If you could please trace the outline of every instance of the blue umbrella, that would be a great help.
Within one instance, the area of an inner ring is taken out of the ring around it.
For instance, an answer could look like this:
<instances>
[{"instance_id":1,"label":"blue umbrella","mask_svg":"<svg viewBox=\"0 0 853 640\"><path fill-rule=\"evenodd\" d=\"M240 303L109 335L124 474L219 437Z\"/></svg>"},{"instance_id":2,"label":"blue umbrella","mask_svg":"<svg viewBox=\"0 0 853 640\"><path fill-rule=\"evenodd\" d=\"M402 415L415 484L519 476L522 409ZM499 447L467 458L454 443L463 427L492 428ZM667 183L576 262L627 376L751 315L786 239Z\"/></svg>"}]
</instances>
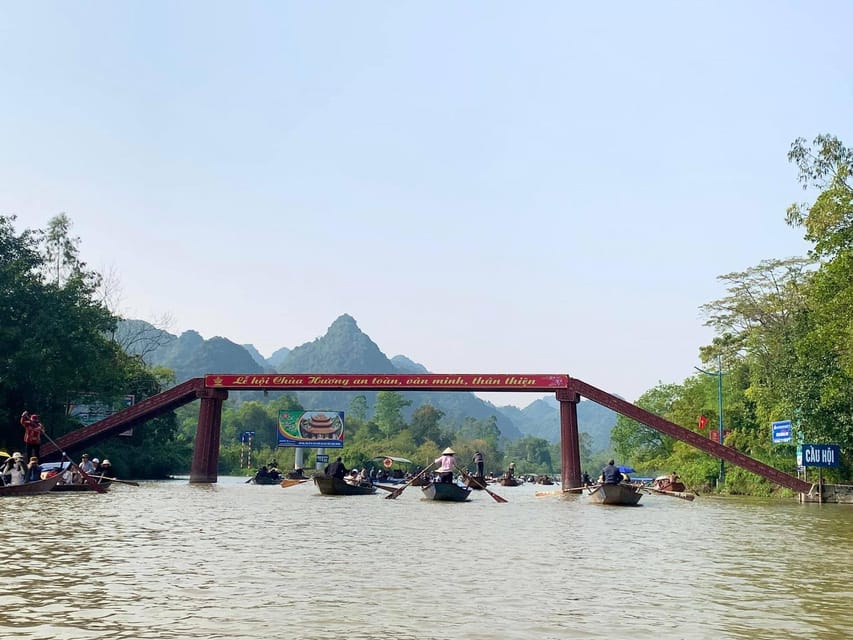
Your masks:
<instances>
[{"instance_id":1,"label":"blue umbrella","mask_svg":"<svg viewBox=\"0 0 853 640\"><path fill-rule=\"evenodd\" d=\"M622 473L635 473L635 469L631 467L627 466L618 466L617 469Z\"/></svg>"}]
</instances>

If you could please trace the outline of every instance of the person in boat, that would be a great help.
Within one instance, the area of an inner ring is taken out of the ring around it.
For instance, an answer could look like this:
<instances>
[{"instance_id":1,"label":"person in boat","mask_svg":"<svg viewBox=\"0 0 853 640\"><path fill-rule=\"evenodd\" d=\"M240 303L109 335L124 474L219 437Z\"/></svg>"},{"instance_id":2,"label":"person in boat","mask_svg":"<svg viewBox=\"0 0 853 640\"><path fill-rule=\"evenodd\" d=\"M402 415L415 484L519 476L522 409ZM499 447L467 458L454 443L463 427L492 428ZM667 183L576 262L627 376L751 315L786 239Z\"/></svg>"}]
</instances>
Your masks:
<instances>
[{"instance_id":1,"label":"person in boat","mask_svg":"<svg viewBox=\"0 0 853 640\"><path fill-rule=\"evenodd\" d=\"M5 483L11 485L19 485L24 484L26 476L27 469L23 462L23 455L19 452L14 452L12 456L5 462L2 469L2 473Z\"/></svg>"},{"instance_id":2,"label":"person in boat","mask_svg":"<svg viewBox=\"0 0 853 640\"><path fill-rule=\"evenodd\" d=\"M256 481L266 479L270 477L268 469L266 465L262 465L256 472L255 477L254 477Z\"/></svg>"},{"instance_id":3,"label":"person in boat","mask_svg":"<svg viewBox=\"0 0 853 640\"><path fill-rule=\"evenodd\" d=\"M26 410L21 414L20 422L24 429L24 441L26 448L26 456L29 458L34 456L38 458L40 454L40 448L42 436L44 428L37 414L29 414Z\"/></svg>"},{"instance_id":4,"label":"person in boat","mask_svg":"<svg viewBox=\"0 0 853 640\"><path fill-rule=\"evenodd\" d=\"M484 477L484 458L483 454L479 451L475 451L473 455L472 461L475 465L476 469L476 476L481 478Z\"/></svg>"},{"instance_id":5,"label":"person in boat","mask_svg":"<svg viewBox=\"0 0 853 640\"><path fill-rule=\"evenodd\" d=\"M515 470L515 466L514 462L511 462L505 473L505 478L508 479L512 479L514 478Z\"/></svg>"},{"instance_id":6,"label":"person in boat","mask_svg":"<svg viewBox=\"0 0 853 640\"><path fill-rule=\"evenodd\" d=\"M584 471L582 475L582 483L584 487L590 486L592 483L591 479L588 473L589 472Z\"/></svg>"},{"instance_id":7,"label":"person in boat","mask_svg":"<svg viewBox=\"0 0 853 640\"><path fill-rule=\"evenodd\" d=\"M112 467L111 463L108 459L104 459L101 463L100 468L100 475L109 476L112 474Z\"/></svg>"},{"instance_id":8,"label":"person in boat","mask_svg":"<svg viewBox=\"0 0 853 640\"><path fill-rule=\"evenodd\" d=\"M39 464L38 457L32 456L29 460L26 471L25 482L35 482L41 480L42 468Z\"/></svg>"},{"instance_id":9,"label":"person in boat","mask_svg":"<svg viewBox=\"0 0 853 640\"><path fill-rule=\"evenodd\" d=\"M453 474L456 464L455 451L448 446L442 453L440 457L434 460L434 463L439 464L437 472L441 483L453 483Z\"/></svg>"},{"instance_id":10,"label":"person in boat","mask_svg":"<svg viewBox=\"0 0 853 640\"><path fill-rule=\"evenodd\" d=\"M623 478L622 474L615 465L614 460L612 458L602 470L600 478L600 481L605 484L619 484Z\"/></svg>"},{"instance_id":11,"label":"person in boat","mask_svg":"<svg viewBox=\"0 0 853 640\"><path fill-rule=\"evenodd\" d=\"M84 473L88 475L93 474L95 470L95 466L90 459L88 454L84 453L81 457L81 461L78 465L79 469Z\"/></svg>"},{"instance_id":12,"label":"person in boat","mask_svg":"<svg viewBox=\"0 0 853 640\"><path fill-rule=\"evenodd\" d=\"M340 455L335 461L331 463L326 467L324 471L326 475L340 479L343 479L347 472L346 468L343 463Z\"/></svg>"}]
</instances>

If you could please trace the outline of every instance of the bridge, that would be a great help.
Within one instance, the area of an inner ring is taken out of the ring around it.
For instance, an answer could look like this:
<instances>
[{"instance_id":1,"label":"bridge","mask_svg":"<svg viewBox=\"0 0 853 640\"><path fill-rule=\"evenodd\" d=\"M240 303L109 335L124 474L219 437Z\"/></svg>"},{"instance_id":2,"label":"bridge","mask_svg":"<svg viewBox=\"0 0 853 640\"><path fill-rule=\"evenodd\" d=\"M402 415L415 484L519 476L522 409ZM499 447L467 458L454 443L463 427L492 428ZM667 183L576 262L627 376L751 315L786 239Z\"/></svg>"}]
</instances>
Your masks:
<instances>
[{"instance_id":1,"label":"bridge","mask_svg":"<svg viewBox=\"0 0 853 640\"><path fill-rule=\"evenodd\" d=\"M562 374L309 374L213 374L191 379L97 422L64 435L41 449L43 458L70 449L85 447L199 399L200 407L189 482L212 483L217 481L222 405L230 390L285 391L315 391L320 390L363 391L554 392L560 406L561 455L562 483L563 487L579 487L581 482L577 404L582 396L640 423L801 494L810 493L812 485L691 430L671 422L579 379Z\"/></svg>"}]
</instances>

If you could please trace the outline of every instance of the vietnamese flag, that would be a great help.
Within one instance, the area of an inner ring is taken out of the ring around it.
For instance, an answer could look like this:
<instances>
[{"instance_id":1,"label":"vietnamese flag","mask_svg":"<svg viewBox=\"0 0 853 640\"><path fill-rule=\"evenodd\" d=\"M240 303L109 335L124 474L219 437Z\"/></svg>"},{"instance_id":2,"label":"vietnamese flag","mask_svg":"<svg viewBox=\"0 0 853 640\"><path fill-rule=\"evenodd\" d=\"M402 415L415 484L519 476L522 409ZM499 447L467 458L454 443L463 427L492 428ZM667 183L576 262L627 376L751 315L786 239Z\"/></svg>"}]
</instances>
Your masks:
<instances>
[{"instance_id":1,"label":"vietnamese flag","mask_svg":"<svg viewBox=\"0 0 853 640\"><path fill-rule=\"evenodd\" d=\"M700 415L698 421L699 428L700 430L705 428L707 424L707 419L704 415Z\"/></svg>"}]
</instances>

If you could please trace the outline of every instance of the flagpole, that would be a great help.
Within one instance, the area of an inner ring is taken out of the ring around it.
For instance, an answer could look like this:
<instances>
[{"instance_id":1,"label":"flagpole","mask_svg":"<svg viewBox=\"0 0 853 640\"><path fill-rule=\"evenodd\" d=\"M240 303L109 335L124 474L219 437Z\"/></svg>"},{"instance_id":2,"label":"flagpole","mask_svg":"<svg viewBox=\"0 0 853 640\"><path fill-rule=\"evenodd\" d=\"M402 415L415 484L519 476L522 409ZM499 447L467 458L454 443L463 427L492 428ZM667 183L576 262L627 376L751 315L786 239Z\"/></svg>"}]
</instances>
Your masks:
<instances>
[{"instance_id":1,"label":"flagpole","mask_svg":"<svg viewBox=\"0 0 853 640\"><path fill-rule=\"evenodd\" d=\"M723 408L723 395L722 378L723 374L722 365L722 356L718 353L717 360L719 370L715 373L707 371L698 367L693 368L704 374L717 377L718 413L718 442L723 445L724 435ZM725 481L725 461L720 457L720 465L718 481L718 486L722 486Z\"/></svg>"}]
</instances>

